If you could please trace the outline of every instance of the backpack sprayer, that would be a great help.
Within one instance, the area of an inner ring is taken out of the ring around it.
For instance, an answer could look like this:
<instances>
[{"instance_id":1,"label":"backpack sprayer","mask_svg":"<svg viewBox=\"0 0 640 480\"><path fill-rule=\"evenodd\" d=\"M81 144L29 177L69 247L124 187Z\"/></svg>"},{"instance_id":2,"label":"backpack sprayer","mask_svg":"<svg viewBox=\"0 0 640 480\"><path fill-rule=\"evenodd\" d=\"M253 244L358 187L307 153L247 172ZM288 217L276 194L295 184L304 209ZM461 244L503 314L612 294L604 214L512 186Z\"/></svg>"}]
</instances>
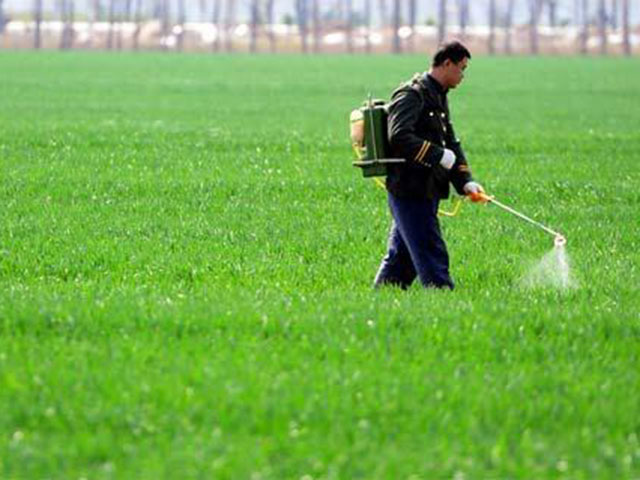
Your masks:
<instances>
[{"instance_id":1,"label":"backpack sprayer","mask_svg":"<svg viewBox=\"0 0 640 480\"><path fill-rule=\"evenodd\" d=\"M373 100L370 93L368 98L360 108L352 111L350 116L352 145L358 160L353 162L353 166L361 168L364 177L370 177L387 176L387 165L406 163L404 158L389 158L390 148L387 133L387 114L386 103L382 100Z\"/></svg>"},{"instance_id":2,"label":"backpack sprayer","mask_svg":"<svg viewBox=\"0 0 640 480\"><path fill-rule=\"evenodd\" d=\"M370 93L368 98L361 107L352 111L350 116L351 132L351 141L357 160L352 163L355 167L361 168L364 177L378 177L388 175L388 165L406 163L403 158L390 158L390 147L387 134L387 104L382 100L373 100ZM567 241L563 235L498 201L493 197L482 192L468 195L471 201L479 203L490 203L526 222L539 228L554 237L554 246L559 247L566 245ZM458 201L452 212L439 211L439 214L450 217L456 216L460 210L463 201ZM384 188L383 182L378 178L374 178L377 184Z\"/></svg>"},{"instance_id":3,"label":"backpack sprayer","mask_svg":"<svg viewBox=\"0 0 640 480\"><path fill-rule=\"evenodd\" d=\"M369 94L367 99L361 107L352 111L350 117L350 133L352 145L357 159L352 165L361 169L364 177L373 177L377 185L381 188L385 188L384 182L379 178L388 175L388 167L395 164L401 164L407 161L402 158L390 158L391 150L389 143L387 131L387 122L388 116L387 105L384 100L375 99ZM462 202L458 201L452 211L439 210L438 214L450 217L456 216L459 212Z\"/></svg>"}]
</instances>

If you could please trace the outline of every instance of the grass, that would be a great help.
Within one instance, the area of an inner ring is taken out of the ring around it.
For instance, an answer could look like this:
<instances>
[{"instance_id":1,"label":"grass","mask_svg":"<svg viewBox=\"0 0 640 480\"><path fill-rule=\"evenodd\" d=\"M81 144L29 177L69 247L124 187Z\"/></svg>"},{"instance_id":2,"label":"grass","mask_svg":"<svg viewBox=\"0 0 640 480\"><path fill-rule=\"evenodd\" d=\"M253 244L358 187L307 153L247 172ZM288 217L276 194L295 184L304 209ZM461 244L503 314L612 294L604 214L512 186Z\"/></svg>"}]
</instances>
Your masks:
<instances>
[{"instance_id":1,"label":"grass","mask_svg":"<svg viewBox=\"0 0 640 480\"><path fill-rule=\"evenodd\" d=\"M455 292L371 290L371 281L384 250L389 220L384 194L351 168L347 115L370 91L383 98L400 82L425 67L425 58L177 55L2 52L0 60L0 380L0 478L296 478L637 478L640 474L640 356L638 194L640 63L622 59L474 59L466 83L450 96L454 121L476 176L496 197L565 233L578 288L566 292L518 287L528 267L551 248L551 238L492 207L465 206L459 218L442 220L458 288Z\"/></svg>"}]
</instances>

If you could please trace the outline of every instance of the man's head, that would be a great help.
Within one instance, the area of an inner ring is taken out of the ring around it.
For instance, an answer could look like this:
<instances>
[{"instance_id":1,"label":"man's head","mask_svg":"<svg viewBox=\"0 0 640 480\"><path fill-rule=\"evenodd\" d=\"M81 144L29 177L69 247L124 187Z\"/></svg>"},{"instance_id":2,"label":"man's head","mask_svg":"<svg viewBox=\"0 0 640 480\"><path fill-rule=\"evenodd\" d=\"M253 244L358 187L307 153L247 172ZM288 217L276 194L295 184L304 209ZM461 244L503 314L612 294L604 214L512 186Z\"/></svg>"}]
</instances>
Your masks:
<instances>
[{"instance_id":1,"label":"man's head","mask_svg":"<svg viewBox=\"0 0 640 480\"><path fill-rule=\"evenodd\" d=\"M456 88L462 81L464 77L464 71L467 67L468 62L471 58L470 52L464 45L457 41L444 44L440 47L436 53L433 59L430 72L445 89L449 89Z\"/></svg>"}]
</instances>

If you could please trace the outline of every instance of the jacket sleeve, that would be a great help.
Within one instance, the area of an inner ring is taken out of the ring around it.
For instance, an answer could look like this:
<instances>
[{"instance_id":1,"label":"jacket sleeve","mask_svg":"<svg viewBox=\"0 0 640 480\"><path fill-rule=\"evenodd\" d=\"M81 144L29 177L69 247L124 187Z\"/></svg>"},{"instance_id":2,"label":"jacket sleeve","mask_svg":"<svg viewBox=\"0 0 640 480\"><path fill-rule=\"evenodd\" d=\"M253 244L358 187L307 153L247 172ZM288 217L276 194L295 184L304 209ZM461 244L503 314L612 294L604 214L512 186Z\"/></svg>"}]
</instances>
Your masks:
<instances>
[{"instance_id":1,"label":"jacket sleeve","mask_svg":"<svg viewBox=\"0 0 640 480\"><path fill-rule=\"evenodd\" d=\"M460 195L464 195L463 187L468 182L473 181L472 174L461 145L460 141L456 136L449 119L447 116L447 128L446 143L456 156L456 161L450 173L450 179L456 190Z\"/></svg>"},{"instance_id":2,"label":"jacket sleeve","mask_svg":"<svg viewBox=\"0 0 640 480\"><path fill-rule=\"evenodd\" d=\"M442 158L443 148L427 141L416 134L415 128L422 110L422 100L419 93L411 89L399 91L393 98L388 108L388 137L393 154L410 162L414 162L427 168L433 167Z\"/></svg>"}]
</instances>

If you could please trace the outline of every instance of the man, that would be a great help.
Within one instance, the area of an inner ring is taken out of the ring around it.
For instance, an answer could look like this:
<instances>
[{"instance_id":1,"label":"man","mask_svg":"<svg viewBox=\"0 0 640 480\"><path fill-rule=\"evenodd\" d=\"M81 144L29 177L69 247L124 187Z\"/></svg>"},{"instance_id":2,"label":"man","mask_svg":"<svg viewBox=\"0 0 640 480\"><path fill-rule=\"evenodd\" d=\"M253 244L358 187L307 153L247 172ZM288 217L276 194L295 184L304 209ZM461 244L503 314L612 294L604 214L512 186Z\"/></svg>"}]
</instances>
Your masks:
<instances>
[{"instance_id":1,"label":"man","mask_svg":"<svg viewBox=\"0 0 640 480\"><path fill-rule=\"evenodd\" d=\"M459 141L456 137L450 121L447 94L461 83L471 55L467 48L457 41L442 45L434 57L430 71L414 77L411 82L399 88L393 93L388 116L388 135L393 157L405 158L405 163L390 166L386 182L389 205L393 219L387 253L375 278L375 286L394 285L404 289L408 288L417 276L424 287L454 289L454 283L449 274L449 257L441 233L437 216L439 200L449 196L449 181L460 195L474 195L485 191L474 181Z\"/></svg>"}]
</instances>

